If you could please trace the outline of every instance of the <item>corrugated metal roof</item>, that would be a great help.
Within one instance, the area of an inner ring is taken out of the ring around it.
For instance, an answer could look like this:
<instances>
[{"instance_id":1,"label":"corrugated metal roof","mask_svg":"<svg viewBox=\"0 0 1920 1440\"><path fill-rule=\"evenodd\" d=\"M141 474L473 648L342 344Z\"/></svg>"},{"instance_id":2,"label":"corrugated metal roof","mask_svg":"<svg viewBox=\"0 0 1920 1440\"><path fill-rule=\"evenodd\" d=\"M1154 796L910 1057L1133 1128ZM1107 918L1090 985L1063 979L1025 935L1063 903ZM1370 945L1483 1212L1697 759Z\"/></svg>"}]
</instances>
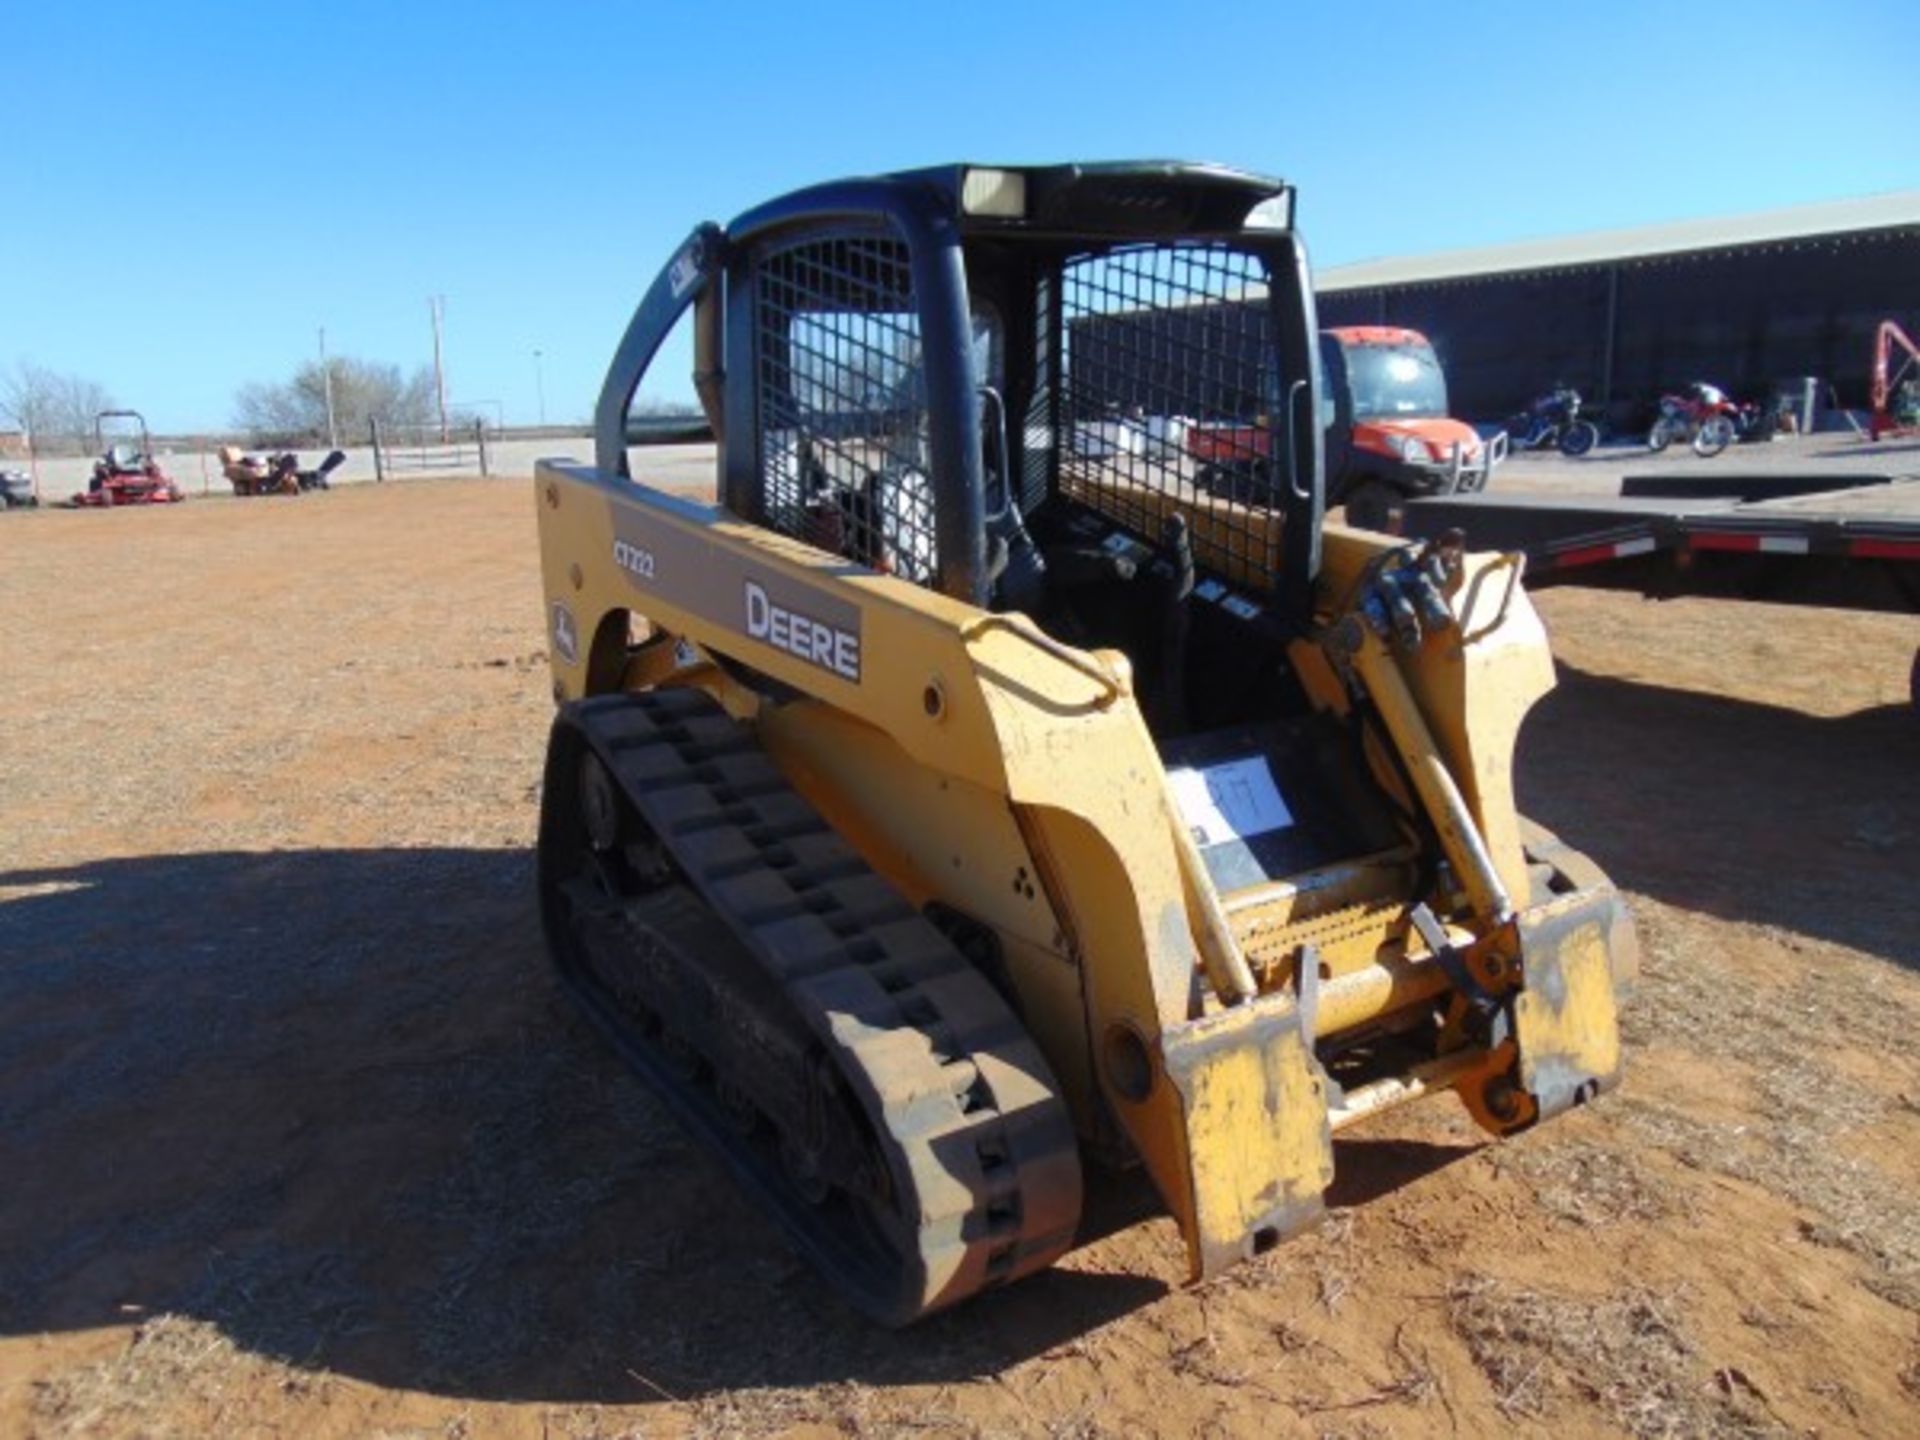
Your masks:
<instances>
[{"instance_id":1,"label":"corrugated metal roof","mask_svg":"<svg viewBox=\"0 0 1920 1440\"><path fill-rule=\"evenodd\" d=\"M1480 248L1445 251L1424 256L1381 259L1322 269L1315 274L1315 290L1328 293L1640 260L1685 253L1804 240L1862 231L1920 226L1920 189L1831 202L1817 203L1752 214L1605 231Z\"/></svg>"}]
</instances>

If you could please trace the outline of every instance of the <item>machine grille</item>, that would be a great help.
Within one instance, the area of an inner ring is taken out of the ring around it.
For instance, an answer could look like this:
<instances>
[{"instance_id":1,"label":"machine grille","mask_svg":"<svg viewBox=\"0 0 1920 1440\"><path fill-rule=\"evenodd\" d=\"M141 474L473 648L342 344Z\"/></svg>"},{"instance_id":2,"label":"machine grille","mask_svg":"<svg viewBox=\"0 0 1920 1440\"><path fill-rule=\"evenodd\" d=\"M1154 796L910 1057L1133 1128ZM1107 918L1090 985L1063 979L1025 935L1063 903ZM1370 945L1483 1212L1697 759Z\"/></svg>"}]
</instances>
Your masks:
<instances>
[{"instance_id":1,"label":"machine grille","mask_svg":"<svg viewBox=\"0 0 1920 1440\"><path fill-rule=\"evenodd\" d=\"M934 503L927 460L927 407L920 332L907 246L885 231L806 239L760 256L756 264L758 331L756 338L763 519L771 527L880 571L930 585L936 574Z\"/></svg>"},{"instance_id":2,"label":"machine grille","mask_svg":"<svg viewBox=\"0 0 1920 1440\"><path fill-rule=\"evenodd\" d=\"M1153 537L1176 509L1192 524L1196 559L1245 583L1268 584L1280 561L1276 467L1268 463L1267 418L1279 412L1266 264L1261 258L1218 243L1128 247L1071 260L1062 271L1059 332L1062 336L1053 424L1061 492Z\"/></svg>"}]
</instances>

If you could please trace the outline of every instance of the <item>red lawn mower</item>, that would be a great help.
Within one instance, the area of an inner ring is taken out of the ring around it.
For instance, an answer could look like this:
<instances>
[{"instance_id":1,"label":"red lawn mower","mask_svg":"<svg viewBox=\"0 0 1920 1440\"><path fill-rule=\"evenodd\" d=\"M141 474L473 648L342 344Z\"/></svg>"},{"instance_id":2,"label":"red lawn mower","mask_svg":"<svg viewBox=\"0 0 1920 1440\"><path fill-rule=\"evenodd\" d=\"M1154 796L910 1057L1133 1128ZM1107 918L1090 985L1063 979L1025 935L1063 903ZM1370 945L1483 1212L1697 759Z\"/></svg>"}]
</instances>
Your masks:
<instances>
[{"instance_id":1,"label":"red lawn mower","mask_svg":"<svg viewBox=\"0 0 1920 1440\"><path fill-rule=\"evenodd\" d=\"M134 410L100 412L96 417L96 443L100 449L100 458L95 462L87 491L74 494L68 503L77 508L103 508L130 505L178 503L186 496L153 458L149 431L143 416ZM139 439L137 447L126 434L109 442L106 425L108 421L118 422L115 428L125 430L127 421L138 425Z\"/></svg>"}]
</instances>

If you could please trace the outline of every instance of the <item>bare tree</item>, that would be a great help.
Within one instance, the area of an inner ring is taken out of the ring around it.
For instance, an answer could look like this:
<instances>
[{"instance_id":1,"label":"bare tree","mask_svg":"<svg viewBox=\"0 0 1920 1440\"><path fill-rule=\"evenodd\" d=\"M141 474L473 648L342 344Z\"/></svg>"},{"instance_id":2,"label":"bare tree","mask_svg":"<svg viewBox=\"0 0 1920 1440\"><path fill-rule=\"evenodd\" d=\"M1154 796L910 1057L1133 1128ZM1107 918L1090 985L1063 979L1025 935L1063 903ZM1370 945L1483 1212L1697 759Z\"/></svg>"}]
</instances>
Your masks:
<instances>
[{"instance_id":1,"label":"bare tree","mask_svg":"<svg viewBox=\"0 0 1920 1440\"><path fill-rule=\"evenodd\" d=\"M355 439L365 437L370 419L401 425L425 424L436 413L432 371L424 366L405 377L398 366L336 355L328 359L325 370L317 360L303 363L285 384L247 384L234 394L234 425L249 432L257 443L293 445L323 441L327 434L327 376L330 371L336 431L343 438Z\"/></svg>"},{"instance_id":2,"label":"bare tree","mask_svg":"<svg viewBox=\"0 0 1920 1440\"><path fill-rule=\"evenodd\" d=\"M0 373L0 411L13 425L32 432L38 445L72 443L84 451L93 441L95 416L101 411L116 408L112 394L99 382L82 376L65 374L25 360Z\"/></svg>"},{"instance_id":3,"label":"bare tree","mask_svg":"<svg viewBox=\"0 0 1920 1440\"><path fill-rule=\"evenodd\" d=\"M0 410L13 426L36 433L50 433L57 399L57 376L51 371L26 361L20 361L9 371L0 374Z\"/></svg>"}]
</instances>

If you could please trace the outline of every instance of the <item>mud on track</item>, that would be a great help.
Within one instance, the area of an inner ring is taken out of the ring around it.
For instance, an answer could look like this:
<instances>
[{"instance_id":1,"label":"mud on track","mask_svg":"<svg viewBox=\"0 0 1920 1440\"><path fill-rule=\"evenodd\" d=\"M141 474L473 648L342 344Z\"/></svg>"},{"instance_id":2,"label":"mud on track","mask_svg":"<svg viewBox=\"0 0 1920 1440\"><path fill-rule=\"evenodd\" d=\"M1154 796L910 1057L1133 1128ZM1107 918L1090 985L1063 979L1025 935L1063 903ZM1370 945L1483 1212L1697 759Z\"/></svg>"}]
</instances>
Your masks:
<instances>
[{"instance_id":1,"label":"mud on track","mask_svg":"<svg viewBox=\"0 0 1920 1440\"><path fill-rule=\"evenodd\" d=\"M1340 1143L1335 1212L1325 1228L1201 1290L1181 1290L1178 1240L1136 1180L1106 1185L1083 1245L1055 1273L898 1337L870 1331L828 1298L561 1001L544 968L530 900L529 851L548 702L528 483L431 482L261 504L190 504L169 512L0 516L0 1137L0 1434L811 1434L1476 1434L1511 1425L1562 1434L1914 1433L1920 1420L1920 729L1903 704L1917 621L1556 591L1540 597L1563 659L1563 684L1531 722L1520 763L1523 803L1604 860L1634 895L1648 951L1624 1090L1592 1110L1497 1149L1484 1146L1448 1101L1386 1117Z\"/></svg>"}]
</instances>

